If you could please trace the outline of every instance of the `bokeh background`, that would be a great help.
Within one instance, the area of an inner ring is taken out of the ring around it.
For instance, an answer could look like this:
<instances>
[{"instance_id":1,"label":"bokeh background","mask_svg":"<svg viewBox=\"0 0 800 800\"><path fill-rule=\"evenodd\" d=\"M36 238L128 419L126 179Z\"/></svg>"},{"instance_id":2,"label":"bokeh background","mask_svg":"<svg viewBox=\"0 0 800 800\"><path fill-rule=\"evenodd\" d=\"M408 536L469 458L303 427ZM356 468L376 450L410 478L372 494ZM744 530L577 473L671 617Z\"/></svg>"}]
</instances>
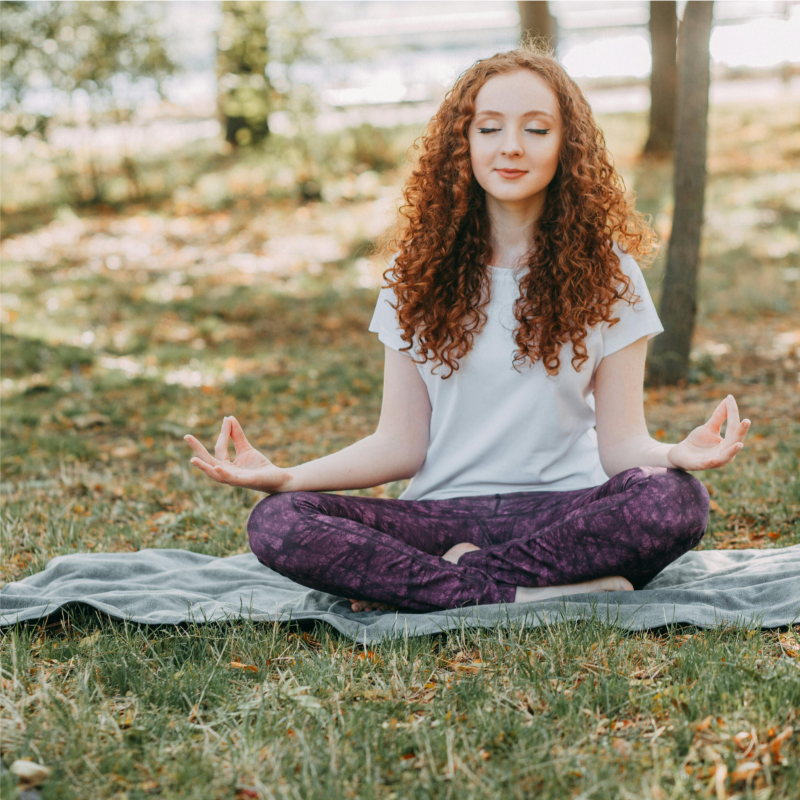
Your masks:
<instances>
[{"instance_id":1,"label":"bokeh background","mask_svg":"<svg viewBox=\"0 0 800 800\"><path fill-rule=\"evenodd\" d=\"M459 73L476 59L518 45L524 24L518 3L380 2L356 2L2 3L2 304L3 492L7 517L5 574L9 579L39 569L55 554L88 548L193 547L220 554L247 550L242 524L255 493L218 487L188 467L183 435L190 430L211 445L223 415L236 414L254 443L282 467L323 455L374 431L382 384L382 345L366 330L385 266L371 258L371 246L393 218L415 153L410 147ZM706 476L720 510L711 527L730 546L780 543L797 534L797 485L800 247L800 4L793 2L729 2L714 4L705 222L699 270L698 315L689 368L678 386L648 388L648 421L655 437L673 442L704 421L722 394L732 391L753 424L748 450L728 471ZM629 189L665 244L646 278L658 304L673 213L671 152L645 153L650 132L650 6L647 2L525 3L566 68L586 92ZM396 497L405 484L400 482L364 492Z\"/></svg>"}]
</instances>

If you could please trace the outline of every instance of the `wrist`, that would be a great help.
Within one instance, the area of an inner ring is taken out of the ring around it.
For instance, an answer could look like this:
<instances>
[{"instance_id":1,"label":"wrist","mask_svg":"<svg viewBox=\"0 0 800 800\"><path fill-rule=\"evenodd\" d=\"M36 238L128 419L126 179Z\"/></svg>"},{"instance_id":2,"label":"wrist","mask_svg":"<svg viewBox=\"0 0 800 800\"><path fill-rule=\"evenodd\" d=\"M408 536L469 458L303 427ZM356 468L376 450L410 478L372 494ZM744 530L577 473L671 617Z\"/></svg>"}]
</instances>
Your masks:
<instances>
[{"instance_id":1,"label":"wrist","mask_svg":"<svg viewBox=\"0 0 800 800\"><path fill-rule=\"evenodd\" d=\"M269 492L270 494L279 493L284 493L298 490L297 486L298 482L297 478L293 473L291 469L283 469L282 472L281 481L278 486Z\"/></svg>"}]
</instances>

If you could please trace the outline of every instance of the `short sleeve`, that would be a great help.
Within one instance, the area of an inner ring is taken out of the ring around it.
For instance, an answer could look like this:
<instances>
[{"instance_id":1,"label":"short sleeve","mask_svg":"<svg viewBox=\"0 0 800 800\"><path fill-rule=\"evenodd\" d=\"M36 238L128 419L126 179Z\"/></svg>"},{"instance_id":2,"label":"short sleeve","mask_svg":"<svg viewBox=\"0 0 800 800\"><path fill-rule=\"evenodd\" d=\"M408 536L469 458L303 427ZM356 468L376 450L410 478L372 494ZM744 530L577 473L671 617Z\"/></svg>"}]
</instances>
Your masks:
<instances>
[{"instance_id":1,"label":"short sleeve","mask_svg":"<svg viewBox=\"0 0 800 800\"><path fill-rule=\"evenodd\" d=\"M383 287L380 291L374 312L368 328L370 332L377 333L380 341L395 350L399 350L408 344L401 337L402 329L398 326L397 311L392 305L396 305L396 296L392 287ZM391 260L389 268L394 264L395 256Z\"/></svg>"},{"instance_id":2,"label":"short sleeve","mask_svg":"<svg viewBox=\"0 0 800 800\"><path fill-rule=\"evenodd\" d=\"M619 317L619 322L612 326L603 322L601 328L603 339L603 355L607 356L646 336L650 339L664 331L641 269L633 258L615 245L615 251L619 255L621 270L632 280L633 292L640 298L633 305L625 299L617 301L612 311L612 317Z\"/></svg>"}]
</instances>

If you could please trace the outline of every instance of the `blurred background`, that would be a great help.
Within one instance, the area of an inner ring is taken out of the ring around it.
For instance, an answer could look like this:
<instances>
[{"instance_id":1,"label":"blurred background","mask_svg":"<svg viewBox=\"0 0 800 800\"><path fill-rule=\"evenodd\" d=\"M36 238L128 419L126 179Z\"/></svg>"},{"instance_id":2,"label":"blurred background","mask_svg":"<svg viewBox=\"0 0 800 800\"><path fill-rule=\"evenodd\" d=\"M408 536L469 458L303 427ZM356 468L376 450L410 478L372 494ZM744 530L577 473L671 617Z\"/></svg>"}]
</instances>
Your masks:
<instances>
[{"instance_id":1,"label":"blurred background","mask_svg":"<svg viewBox=\"0 0 800 800\"><path fill-rule=\"evenodd\" d=\"M677 81L676 34L686 2L356 2L2 2L1 166L0 180L3 492L9 578L35 570L58 552L176 545L221 554L244 550L243 521L256 493L217 487L191 470L182 436L190 430L210 445L224 414L236 414L255 445L282 467L323 455L374 431L380 405L383 347L367 330L385 265L370 259L370 246L393 219L415 154L411 148L456 77L477 59L517 46L525 30L543 36L586 93L637 207L651 215L664 246L646 277L658 305L672 225ZM718 497L709 540L732 547L798 538L798 382L800 374L800 2L715 2L707 52L711 68L703 238L698 269L697 315L687 367L674 385L648 387L648 422L655 437L674 442L705 421L720 397L731 390L754 424L748 460L707 481ZM405 482L364 490L366 494L397 497Z\"/></svg>"}]
</instances>

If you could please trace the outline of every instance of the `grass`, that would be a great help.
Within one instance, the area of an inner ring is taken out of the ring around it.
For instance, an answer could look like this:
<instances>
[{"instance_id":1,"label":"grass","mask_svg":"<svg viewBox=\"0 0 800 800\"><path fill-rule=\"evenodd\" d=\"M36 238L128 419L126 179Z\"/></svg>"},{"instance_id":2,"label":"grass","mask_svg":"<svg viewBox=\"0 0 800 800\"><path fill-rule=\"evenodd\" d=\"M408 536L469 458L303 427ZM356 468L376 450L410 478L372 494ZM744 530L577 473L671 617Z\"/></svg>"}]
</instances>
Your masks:
<instances>
[{"instance_id":1,"label":"grass","mask_svg":"<svg viewBox=\"0 0 800 800\"><path fill-rule=\"evenodd\" d=\"M3 765L27 757L53 770L39 789L43 798L497 797L666 798L794 798L800 775L798 631L668 629L630 634L592 620L531 630L522 625L383 642L366 650L322 626L278 626L249 622L152 628L112 621L85 609L72 609L62 617L7 629L0 643ZM248 551L243 521L258 495L215 485L191 470L182 435L189 430L211 444L223 415L236 413L252 441L283 466L334 451L375 430L380 404L383 346L367 332L381 271L364 260L367 245L384 228L402 175L388 170L364 194L301 205L289 197L261 205L248 195L220 209L190 207L184 198L115 212L63 211L49 224L9 238L2 246L2 578L8 582L35 573L57 554L176 547L221 556ZM699 473L714 500L703 548L781 547L800 543L800 417L797 402L800 339L796 284L787 280L798 251L797 109L772 107L767 114L721 107L712 116L708 210L700 288L700 314L690 379L683 387L646 390L646 415L653 437L674 442L705 421L720 398L731 391L753 426L745 452L724 470ZM635 161L645 130L642 115L617 115L603 123L620 168L663 234L670 224L669 165ZM396 498L404 481L358 492ZM664 256L646 274L657 301ZM2 772L2 797L16 797L17 779ZM240 180L234 168L218 180Z\"/></svg>"}]
</instances>

